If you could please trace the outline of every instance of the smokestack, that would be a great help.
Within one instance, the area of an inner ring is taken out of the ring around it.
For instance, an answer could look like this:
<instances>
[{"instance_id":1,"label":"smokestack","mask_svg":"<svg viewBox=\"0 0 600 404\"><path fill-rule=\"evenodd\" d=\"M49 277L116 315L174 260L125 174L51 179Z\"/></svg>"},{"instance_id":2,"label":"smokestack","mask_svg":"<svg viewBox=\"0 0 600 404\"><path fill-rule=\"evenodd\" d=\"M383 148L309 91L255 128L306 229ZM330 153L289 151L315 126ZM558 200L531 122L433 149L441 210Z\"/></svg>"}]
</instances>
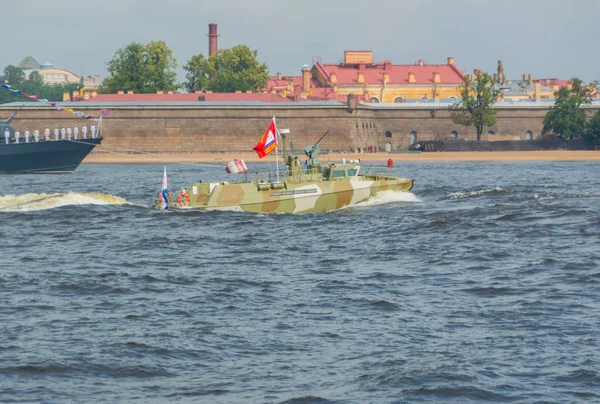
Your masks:
<instances>
[{"instance_id":1,"label":"smokestack","mask_svg":"<svg viewBox=\"0 0 600 404\"><path fill-rule=\"evenodd\" d=\"M209 35L208 33L209 41L209 56L216 55L218 50L217 40L218 36L217 31L217 24L213 23L209 24Z\"/></svg>"},{"instance_id":2,"label":"smokestack","mask_svg":"<svg viewBox=\"0 0 600 404\"><path fill-rule=\"evenodd\" d=\"M506 80L505 74L504 73L503 64L501 60L498 60L497 77L497 82L500 84L505 84Z\"/></svg>"},{"instance_id":3,"label":"smokestack","mask_svg":"<svg viewBox=\"0 0 600 404\"><path fill-rule=\"evenodd\" d=\"M309 91L310 83L310 70L309 66L305 64L302 68L302 90L303 92L307 92Z\"/></svg>"}]
</instances>

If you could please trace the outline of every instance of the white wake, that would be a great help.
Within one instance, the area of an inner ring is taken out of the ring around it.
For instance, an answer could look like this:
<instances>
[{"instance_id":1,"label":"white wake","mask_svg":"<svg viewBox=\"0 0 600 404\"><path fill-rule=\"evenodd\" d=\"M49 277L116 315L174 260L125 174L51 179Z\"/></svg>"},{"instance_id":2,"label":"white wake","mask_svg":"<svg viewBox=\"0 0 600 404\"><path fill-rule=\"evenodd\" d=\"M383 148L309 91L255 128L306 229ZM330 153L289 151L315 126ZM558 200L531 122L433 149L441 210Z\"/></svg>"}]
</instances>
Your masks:
<instances>
[{"instance_id":1,"label":"white wake","mask_svg":"<svg viewBox=\"0 0 600 404\"><path fill-rule=\"evenodd\" d=\"M122 205L130 203L124 199L113 195L98 193L88 193L68 192L70 193L39 194L35 193L31 193L19 195L8 195L0 196L0 212L38 211L39 210L51 209L69 205Z\"/></svg>"},{"instance_id":2,"label":"white wake","mask_svg":"<svg viewBox=\"0 0 600 404\"><path fill-rule=\"evenodd\" d=\"M400 202L417 203L422 202L416 195L410 192L402 192L387 190L379 192L365 201L356 204L351 206L360 207L375 206L385 204L396 203Z\"/></svg>"}]
</instances>

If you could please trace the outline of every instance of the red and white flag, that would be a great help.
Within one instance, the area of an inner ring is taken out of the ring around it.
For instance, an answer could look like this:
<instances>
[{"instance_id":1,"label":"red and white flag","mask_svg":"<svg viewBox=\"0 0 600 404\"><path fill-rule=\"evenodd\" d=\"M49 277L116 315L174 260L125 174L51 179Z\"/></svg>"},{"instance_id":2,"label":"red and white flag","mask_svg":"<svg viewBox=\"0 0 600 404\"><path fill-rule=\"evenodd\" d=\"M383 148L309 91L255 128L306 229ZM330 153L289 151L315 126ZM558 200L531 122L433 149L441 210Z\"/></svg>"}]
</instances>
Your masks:
<instances>
[{"instance_id":1,"label":"red and white flag","mask_svg":"<svg viewBox=\"0 0 600 404\"><path fill-rule=\"evenodd\" d=\"M277 145L277 130L275 121L274 117L271 123L259 141L254 147L253 149L258 155L261 159L276 149Z\"/></svg>"}]
</instances>

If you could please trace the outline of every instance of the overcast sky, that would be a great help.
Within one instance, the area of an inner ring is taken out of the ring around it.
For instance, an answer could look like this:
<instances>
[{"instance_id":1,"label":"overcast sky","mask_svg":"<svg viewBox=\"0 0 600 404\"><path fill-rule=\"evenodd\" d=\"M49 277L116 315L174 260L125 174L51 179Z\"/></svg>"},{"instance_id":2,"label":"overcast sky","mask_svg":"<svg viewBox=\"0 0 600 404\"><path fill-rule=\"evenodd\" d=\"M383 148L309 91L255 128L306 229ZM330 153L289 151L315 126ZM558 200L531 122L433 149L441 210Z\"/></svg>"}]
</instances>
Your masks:
<instances>
[{"instance_id":1,"label":"overcast sky","mask_svg":"<svg viewBox=\"0 0 600 404\"><path fill-rule=\"evenodd\" d=\"M469 72L476 68L492 73L496 70L498 60L503 60L505 72L510 79L519 79L525 72L537 78L579 78L588 81L600 79L600 53L597 46L600 27L600 0L259 0L24 0L12 1L4 0L1 4L0 34L2 41L0 68L13 64L30 54L41 63L46 58L56 66L78 74L107 76L106 65L117 50L133 42L145 43L163 39L172 50L179 64L179 78L184 81L182 66L195 54L208 54L208 23L218 23L219 49L243 43L258 51L259 60L268 64L271 74L298 75L303 64L312 64L315 57L327 63L338 63L347 49L372 49L375 61L391 60L395 64L411 64L423 59L426 63L443 64L448 56L453 56L458 67Z\"/></svg>"}]
</instances>

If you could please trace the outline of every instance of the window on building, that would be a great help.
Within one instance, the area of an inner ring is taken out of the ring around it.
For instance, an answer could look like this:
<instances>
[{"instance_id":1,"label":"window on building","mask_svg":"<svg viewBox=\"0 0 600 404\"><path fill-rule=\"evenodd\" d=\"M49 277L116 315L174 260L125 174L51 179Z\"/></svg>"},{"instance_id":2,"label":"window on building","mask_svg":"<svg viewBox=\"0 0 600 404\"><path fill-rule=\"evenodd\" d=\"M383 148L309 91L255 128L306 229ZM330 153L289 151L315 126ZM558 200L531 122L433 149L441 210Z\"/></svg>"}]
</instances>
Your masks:
<instances>
[{"instance_id":1,"label":"window on building","mask_svg":"<svg viewBox=\"0 0 600 404\"><path fill-rule=\"evenodd\" d=\"M495 131L491 130L489 130L488 133L488 135L495 135L496 134Z\"/></svg>"},{"instance_id":2,"label":"window on building","mask_svg":"<svg viewBox=\"0 0 600 404\"><path fill-rule=\"evenodd\" d=\"M529 129L526 133L526 140L533 140L533 132L530 130Z\"/></svg>"},{"instance_id":3,"label":"window on building","mask_svg":"<svg viewBox=\"0 0 600 404\"><path fill-rule=\"evenodd\" d=\"M388 130L389 131L386 131L385 137L388 138L392 138L392 132Z\"/></svg>"},{"instance_id":4,"label":"window on building","mask_svg":"<svg viewBox=\"0 0 600 404\"><path fill-rule=\"evenodd\" d=\"M394 98L393 102L396 103L404 103L405 101L403 97L397 97L395 98Z\"/></svg>"},{"instance_id":5,"label":"window on building","mask_svg":"<svg viewBox=\"0 0 600 404\"><path fill-rule=\"evenodd\" d=\"M370 97L369 102L372 103L379 103L379 99L376 97Z\"/></svg>"},{"instance_id":6,"label":"window on building","mask_svg":"<svg viewBox=\"0 0 600 404\"><path fill-rule=\"evenodd\" d=\"M454 140L458 139L458 132L456 131L452 131L451 134L451 138Z\"/></svg>"}]
</instances>

